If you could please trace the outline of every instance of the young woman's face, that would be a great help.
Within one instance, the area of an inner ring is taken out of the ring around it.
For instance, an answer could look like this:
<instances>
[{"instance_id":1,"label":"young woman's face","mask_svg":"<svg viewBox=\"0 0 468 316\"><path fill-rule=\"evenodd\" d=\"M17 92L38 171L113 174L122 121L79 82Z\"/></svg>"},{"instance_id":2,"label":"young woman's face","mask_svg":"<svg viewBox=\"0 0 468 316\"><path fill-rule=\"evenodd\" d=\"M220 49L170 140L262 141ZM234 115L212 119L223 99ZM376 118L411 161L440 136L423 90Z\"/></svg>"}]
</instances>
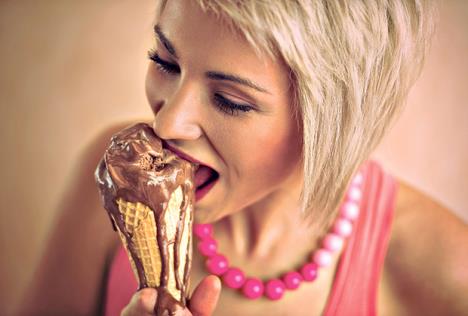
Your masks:
<instances>
[{"instance_id":1,"label":"young woman's face","mask_svg":"<svg viewBox=\"0 0 468 316\"><path fill-rule=\"evenodd\" d=\"M185 153L215 170L219 176L207 193L199 184L195 209L196 220L200 222L211 222L244 208L290 195L289 191L301 181L300 176L301 134L293 115L287 68L279 62L266 58L259 58L244 40L232 33L213 17L205 14L192 1L172 0L167 3L156 28L156 43L148 69L146 81L146 92L149 103L154 113L154 131L168 145ZM204 174L207 169L197 171L196 181L205 180ZM244 78L241 82L234 78ZM251 86L241 83L250 82Z\"/></svg>"}]
</instances>

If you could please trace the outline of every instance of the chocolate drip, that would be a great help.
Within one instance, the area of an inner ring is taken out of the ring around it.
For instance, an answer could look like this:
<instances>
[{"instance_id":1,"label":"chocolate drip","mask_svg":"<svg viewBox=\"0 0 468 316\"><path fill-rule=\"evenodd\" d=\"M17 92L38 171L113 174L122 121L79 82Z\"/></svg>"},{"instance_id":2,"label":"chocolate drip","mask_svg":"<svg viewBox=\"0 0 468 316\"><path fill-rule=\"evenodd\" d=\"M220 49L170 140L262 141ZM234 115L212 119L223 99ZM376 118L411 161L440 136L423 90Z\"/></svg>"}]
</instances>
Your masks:
<instances>
[{"instance_id":1,"label":"chocolate drip","mask_svg":"<svg viewBox=\"0 0 468 316\"><path fill-rule=\"evenodd\" d=\"M123 216L120 212L117 203L118 198L134 203L141 203L149 207L154 214L157 228L157 234L156 238L160 252L161 262L161 268L160 283L158 289L158 302L156 308L156 314L161 315L166 312L170 315L185 305L188 292L189 271L191 266L192 238L190 233L183 276L179 276L180 249L179 245L185 229L185 218L189 217L189 230L193 221L193 214L189 210L193 209L194 191L194 165L178 157L167 149L162 148L161 140L156 136L149 125L142 123L138 123L118 133L112 137L110 145L95 171L95 178L101 193L102 202L110 218L114 230L118 229L124 236L127 243L127 247L135 264L139 280L139 290L148 286L141 260L136 253L131 233L126 228ZM170 241L166 235L165 222L165 216L171 195L180 185L182 189L183 197L177 224L175 240ZM174 259L174 271L177 289L180 290L180 297L178 301L167 291L169 274L169 247L173 247Z\"/></svg>"}]
</instances>

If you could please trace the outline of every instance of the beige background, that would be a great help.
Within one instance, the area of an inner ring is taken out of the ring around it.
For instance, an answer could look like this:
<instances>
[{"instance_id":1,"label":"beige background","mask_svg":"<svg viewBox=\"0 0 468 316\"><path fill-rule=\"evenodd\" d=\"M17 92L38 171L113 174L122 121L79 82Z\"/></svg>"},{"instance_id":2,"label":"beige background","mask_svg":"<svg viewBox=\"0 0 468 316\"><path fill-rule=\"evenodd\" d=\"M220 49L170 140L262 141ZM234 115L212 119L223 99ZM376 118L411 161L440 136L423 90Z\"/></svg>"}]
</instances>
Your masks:
<instances>
[{"instance_id":1,"label":"beige background","mask_svg":"<svg viewBox=\"0 0 468 316\"><path fill-rule=\"evenodd\" d=\"M80 149L100 130L112 122L134 118L151 118L144 94L144 76L146 65L146 51L151 45L151 30L154 6L153 0L136 1L49 1L4 1L0 2L0 36L1 168L1 209L0 314L8 315L30 278L56 214L57 201ZM424 72L410 95L408 106L403 115L375 153L386 169L403 178L431 195L468 221L468 64L468 1L443 1L439 29Z\"/></svg>"}]
</instances>

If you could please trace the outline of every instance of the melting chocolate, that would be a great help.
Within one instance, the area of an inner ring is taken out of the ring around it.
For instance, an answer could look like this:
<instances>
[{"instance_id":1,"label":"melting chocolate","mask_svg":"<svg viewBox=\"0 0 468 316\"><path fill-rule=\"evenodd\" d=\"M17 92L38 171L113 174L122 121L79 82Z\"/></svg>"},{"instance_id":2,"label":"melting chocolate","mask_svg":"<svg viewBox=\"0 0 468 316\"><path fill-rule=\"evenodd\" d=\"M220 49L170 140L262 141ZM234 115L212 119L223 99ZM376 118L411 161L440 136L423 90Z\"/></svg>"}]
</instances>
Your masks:
<instances>
[{"instance_id":1,"label":"melting chocolate","mask_svg":"<svg viewBox=\"0 0 468 316\"><path fill-rule=\"evenodd\" d=\"M189 216L189 228L193 221L192 207L194 198L194 173L195 165L180 158L170 151L162 147L161 141L154 133L152 128L144 123L138 123L123 130L113 136L110 144L98 166L95 173L95 178L101 194L103 204L110 218L114 231L118 229L125 237L128 249L138 271L139 285L139 290L148 286L142 263L135 250L135 246L131 238L132 234L126 229L123 216L120 212L116 200L121 198L128 202L141 203L149 207L153 211L157 229L157 234L156 238L160 252L161 266L160 285L157 289L158 293L158 302L155 309L156 315L166 314L171 315L185 306L188 293L188 285L191 262L191 238L189 234L189 247L186 256L183 279L179 275L180 252L179 247L184 227L185 217ZM164 228L164 216L167 209L170 196L181 185L184 197L181 207L180 216L177 226L175 241L169 241ZM174 268L177 289L182 293L177 301L167 290L169 274L169 247L173 247L174 253Z\"/></svg>"}]
</instances>

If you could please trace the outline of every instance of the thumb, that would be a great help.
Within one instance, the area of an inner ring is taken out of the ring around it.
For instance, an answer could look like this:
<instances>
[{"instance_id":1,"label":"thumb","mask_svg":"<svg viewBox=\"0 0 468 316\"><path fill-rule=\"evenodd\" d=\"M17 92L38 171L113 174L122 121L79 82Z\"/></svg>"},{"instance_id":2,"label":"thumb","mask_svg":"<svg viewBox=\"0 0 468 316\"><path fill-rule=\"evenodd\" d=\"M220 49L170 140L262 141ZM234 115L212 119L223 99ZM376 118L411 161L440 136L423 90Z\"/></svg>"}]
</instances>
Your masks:
<instances>
[{"instance_id":1,"label":"thumb","mask_svg":"<svg viewBox=\"0 0 468 316\"><path fill-rule=\"evenodd\" d=\"M195 316L211 316L217 304L221 290L221 282L219 278L215 275L211 275L206 277L199 283L194 292L190 300L190 309L191 313Z\"/></svg>"}]
</instances>

